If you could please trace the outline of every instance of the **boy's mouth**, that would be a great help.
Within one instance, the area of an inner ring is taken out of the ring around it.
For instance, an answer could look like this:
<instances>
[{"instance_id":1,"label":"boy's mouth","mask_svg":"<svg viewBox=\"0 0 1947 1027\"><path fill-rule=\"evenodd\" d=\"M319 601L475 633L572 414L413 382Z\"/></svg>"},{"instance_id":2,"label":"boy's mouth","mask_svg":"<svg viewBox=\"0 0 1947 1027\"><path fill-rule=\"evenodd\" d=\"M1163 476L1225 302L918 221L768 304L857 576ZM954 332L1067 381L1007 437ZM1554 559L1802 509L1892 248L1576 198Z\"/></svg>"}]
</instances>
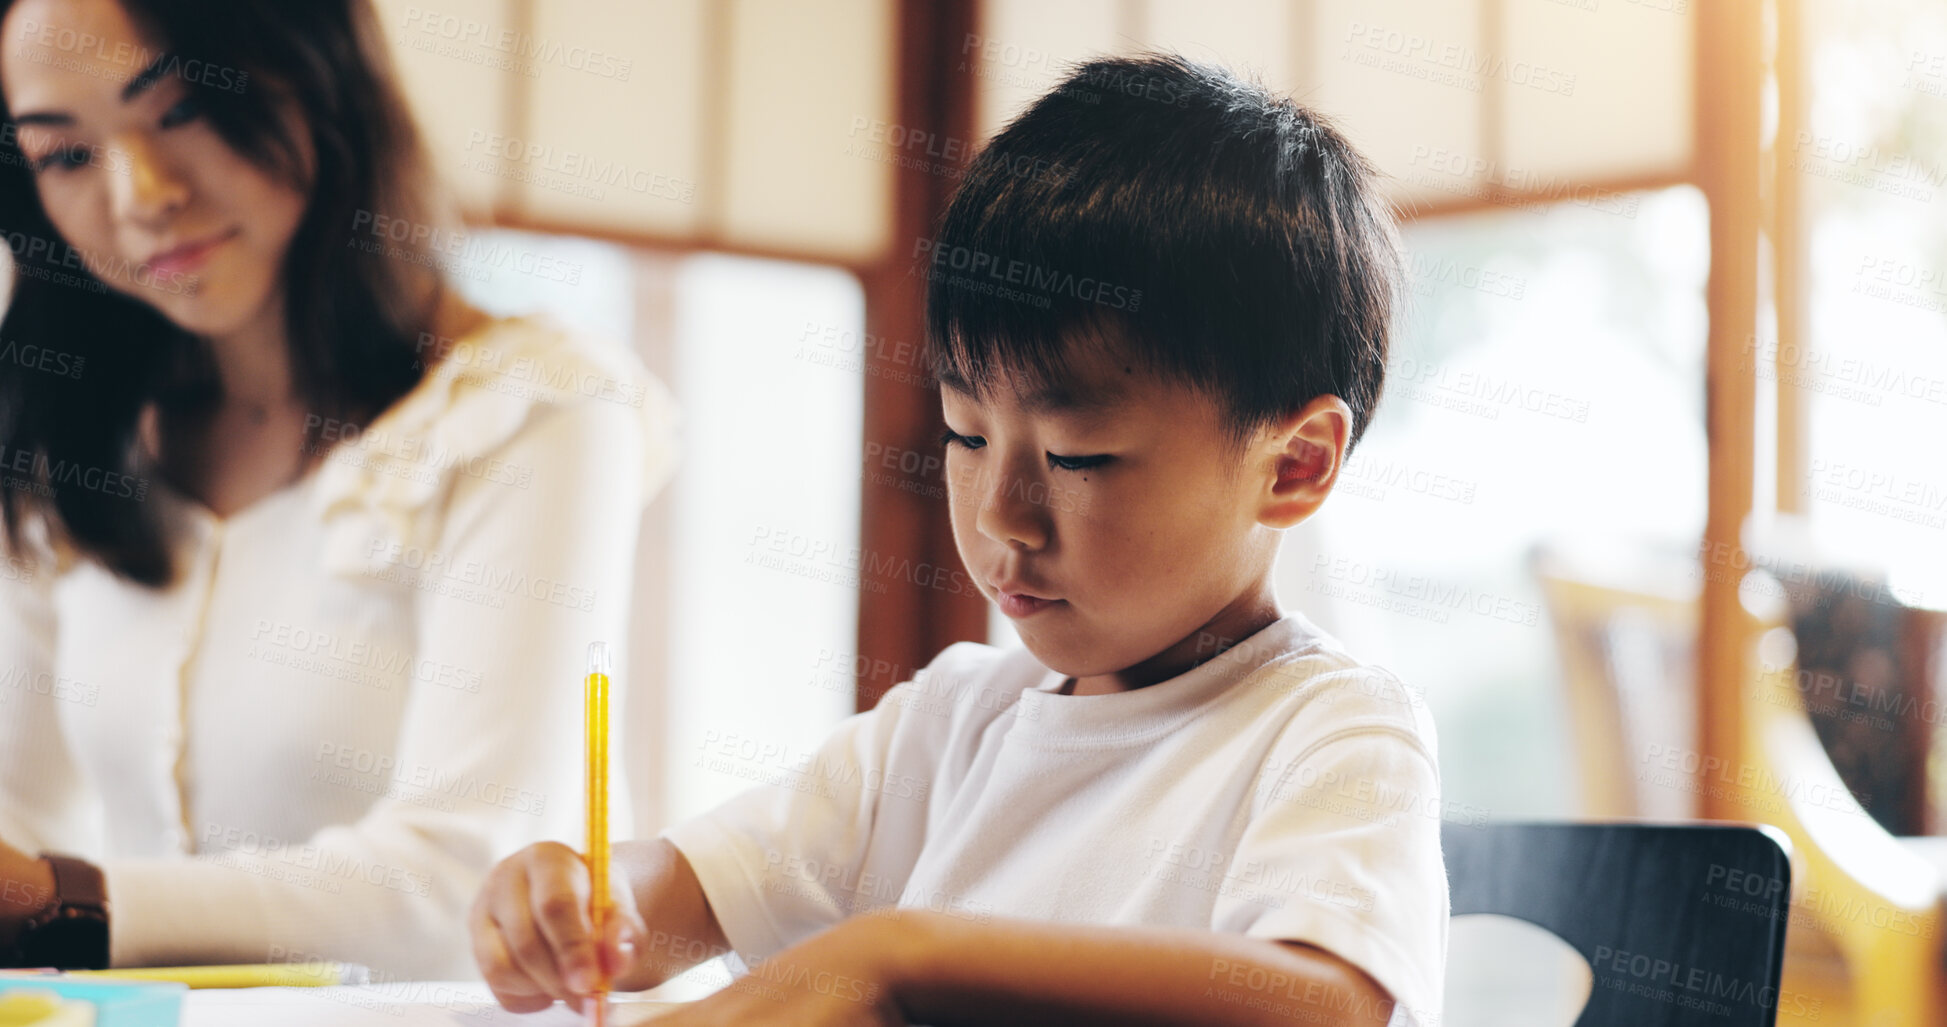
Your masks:
<instances>
[{"instance_id":1,"label":"boy's mouth","mask_svg":"<svg viewBox=\"0 0 1947 1027\"><path fill-rule=\"evenodd\" d=\"M1019 619L1041 612L1065 601L1043 597L1021 592L1010 591L995 585L995 594L996 602L1002 613L1011 618Z\"/></svg>"}]
</instances>

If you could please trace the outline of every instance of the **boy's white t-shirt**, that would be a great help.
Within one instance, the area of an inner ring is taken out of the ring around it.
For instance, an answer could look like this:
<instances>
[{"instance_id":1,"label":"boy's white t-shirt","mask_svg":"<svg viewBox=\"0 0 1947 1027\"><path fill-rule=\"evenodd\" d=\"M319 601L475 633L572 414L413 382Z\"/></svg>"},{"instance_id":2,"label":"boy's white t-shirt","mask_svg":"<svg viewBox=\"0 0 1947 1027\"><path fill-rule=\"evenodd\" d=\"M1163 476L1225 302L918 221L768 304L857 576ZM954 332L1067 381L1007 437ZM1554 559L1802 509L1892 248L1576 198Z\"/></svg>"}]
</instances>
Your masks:
<instances>
[{"instance_id":1,"label":"boy's white t-shirt","mask_svg":"<svg viewBox=\"0 0 1947 1027\"><path fill-rule=\"evenodd\" d=\"M872 709L844 720L819 750L783 775L663 833L689 860L730 944L746 960L761 960L854 913L885 906L920 907L972 920L1013 917L1091 924L1196 928L1315 944L1364 970L1398 1003L1393 1022L1435 1023L1441 1008L1449 906L1440 842L1441 810L1433 723L1422 698L1385 671L1360 664L1301 615L1291 614L1177 678L1125 693L1082 696L1058 694L1066 677L1041 665L1026 650L957 643ZM1211 1001L1297 1008L1301 989L1212 966Z\"/></svg>"}]
</instances>

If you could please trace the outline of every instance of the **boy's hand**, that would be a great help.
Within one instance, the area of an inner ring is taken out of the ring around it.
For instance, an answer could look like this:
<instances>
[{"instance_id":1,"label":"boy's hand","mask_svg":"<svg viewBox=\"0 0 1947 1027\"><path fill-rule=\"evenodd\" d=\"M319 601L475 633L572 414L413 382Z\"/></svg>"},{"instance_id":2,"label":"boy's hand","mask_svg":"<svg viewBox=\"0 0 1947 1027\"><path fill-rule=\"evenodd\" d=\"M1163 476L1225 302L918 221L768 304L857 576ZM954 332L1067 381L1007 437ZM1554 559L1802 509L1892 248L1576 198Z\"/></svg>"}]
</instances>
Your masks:
<instances>
[{"instance_id":1,"label":"boy's hand","mask_svg":"<svg viewBox=\"0 0 1947 1027\"><path fill-rule=\"evenodd\" d=\"M723 1024L788 1027L902 1027L908 1022L895 997L899 958L905 947L898 915L867 915L851 917L755 966L751 973L711 996L656 1019L658 1027L716 1027Z\"/></svg>"},{"instance_id":2,"label":"boy's hand","mask_svg":"<svg viewBox=\"0 0 1947 1027\"><path fill-rule=\"evenodd\" d=\"M602 939L594 939L589 910L590 884L587 867L579 854L559 843L545 842L528 847L498 864L490 873L469 915L474 955L488 986L502 1006L514 1012L535 1012L560 999L576 1006L598 986L599 970L606 969L612 982L618 982L635 962L647 933L633 894L617 868L610 889L613 907Z\"/></svg>"}]
</instances>

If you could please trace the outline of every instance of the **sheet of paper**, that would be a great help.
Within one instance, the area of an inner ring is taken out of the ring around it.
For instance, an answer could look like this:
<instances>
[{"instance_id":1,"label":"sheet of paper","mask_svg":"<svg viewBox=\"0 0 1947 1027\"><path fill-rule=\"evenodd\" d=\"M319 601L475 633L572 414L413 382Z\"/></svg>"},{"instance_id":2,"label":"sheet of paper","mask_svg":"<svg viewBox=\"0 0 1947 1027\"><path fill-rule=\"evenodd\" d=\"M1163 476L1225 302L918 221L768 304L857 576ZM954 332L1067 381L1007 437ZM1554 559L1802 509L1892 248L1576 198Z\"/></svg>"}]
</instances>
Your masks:
<instances>
[{"instance_id":1,"label":"sheet of paper","mask_svg":"<svg viewBox=\"0 0 1947 1027\"><path fill-rule=\"evenodd\" d=\"M368 987L278 988L191 991L184 1001L181 1027L262 1027L268 1023L286 1027L502 1027L580 1027L583 1017L561 1005L538 1013L519 1015L501 1009L482 984L467 982L412 982ZM677 1007L680 1003L644 1000L615 1001L609 1023L617 1027L646 1023Z\"/></svg>"}]
</instances>

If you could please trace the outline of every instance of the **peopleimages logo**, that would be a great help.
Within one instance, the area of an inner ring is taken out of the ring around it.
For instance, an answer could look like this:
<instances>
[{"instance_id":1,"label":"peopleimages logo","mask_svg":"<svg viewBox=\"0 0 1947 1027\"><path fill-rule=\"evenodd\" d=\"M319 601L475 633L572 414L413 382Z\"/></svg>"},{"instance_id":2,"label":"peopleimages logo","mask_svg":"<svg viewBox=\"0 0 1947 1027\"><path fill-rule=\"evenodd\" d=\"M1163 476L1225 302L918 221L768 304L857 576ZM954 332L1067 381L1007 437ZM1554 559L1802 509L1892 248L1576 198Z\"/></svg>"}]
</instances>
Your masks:
<instances>
[{"instance_id":1,"label":"peopleimages logo","mask_svg":"<svg viewBox=\"0 0 1947 1027\"><path fill-rule=\"evenodd\" d=\"M423 50L440 41L483 48L517 60L552 65L625 82L632 77L633 59L594 48L508 28L492 26L473 18L407 5L402 26L411 34L399 40L402 44Z\"/></svg>"},{"instance_id":2,"label":"peopleimages logo","mask_svg":"<svg viewBox=\"0 0 1947 1027\"><path fill-rule=\"evenodd\" d=\"M107 469L60 459L51 459L41 451L0 446L0 472L9 472L22 477L8 479L9 486L18 487L16 481L44 487L51 491L66 486L74 486L113 497L141 501L146 498L149 484L146 479Z\"/></svg>"},{"instance_id":3,"label":"peopleimages logo","mask_svg":"<svg viewBox=\"0 0 1947 1027\"><path fill-rule=\"evenodd\" d=\"M1817 1010L1805 1008L1805 996L1779 992L1777 988L1674 959L1598 945L1593 963L1598 979L1595 986L1650 998L1676 1006L1701 1010L1719 1016L1729 1016L1737 1006L1777 1009L1803 1015Z\"/></svg>"},{"instance_id":4,"label":"peopleimages logo","mask_svg":"<svg viewBox=\"0 0 1947 1027\"><path fill-rule=\"evenodd\" d=\"M1133 313L1139 309L1143 292L1095 278L1016 259L1005 259L964 246L943 246L928 238L915 239L912 257L931 264L930 274L956 274L974 280L985 279L987 284L1016 287L1044 295L1058 294Z\"/></svg>"},{"instance_id":5,"label":"peopleimages logo","mask_svg":"<svg viewBox=\"0 0 1947 1027\"><path fill-rule=\"evenodd\" d=\"M90 58L122 67L140 69L155 77L177 77L188 83L222 91L243 93L250 78L247 72L172 53L162 53L125 41L113 41L87 32L23 19L19 38L65 55L70 60L57 60L50 54L36 54L20 49L15 54L35 63L55 64L67 70L92 74L76 64L73 58Z\"/></svg>"},{"instance_id":6,"label":"peopleimages logo","mask_svg":"<svg viewBox=\"0 0 1947 1027\"><path fill-rule=\"evenodd\" d=\"M71 284L95 287L110 281L124 282L145 289L176 295L189 294L195 287L198 279L177 271L157 272L150 264L112 255L105 256L80 249L62 240L14 231L0 231L14 260L17 273L29 277L41 266L86 272L97 280L94 284L77 277Z\"/></svg>"}]
</instances>

